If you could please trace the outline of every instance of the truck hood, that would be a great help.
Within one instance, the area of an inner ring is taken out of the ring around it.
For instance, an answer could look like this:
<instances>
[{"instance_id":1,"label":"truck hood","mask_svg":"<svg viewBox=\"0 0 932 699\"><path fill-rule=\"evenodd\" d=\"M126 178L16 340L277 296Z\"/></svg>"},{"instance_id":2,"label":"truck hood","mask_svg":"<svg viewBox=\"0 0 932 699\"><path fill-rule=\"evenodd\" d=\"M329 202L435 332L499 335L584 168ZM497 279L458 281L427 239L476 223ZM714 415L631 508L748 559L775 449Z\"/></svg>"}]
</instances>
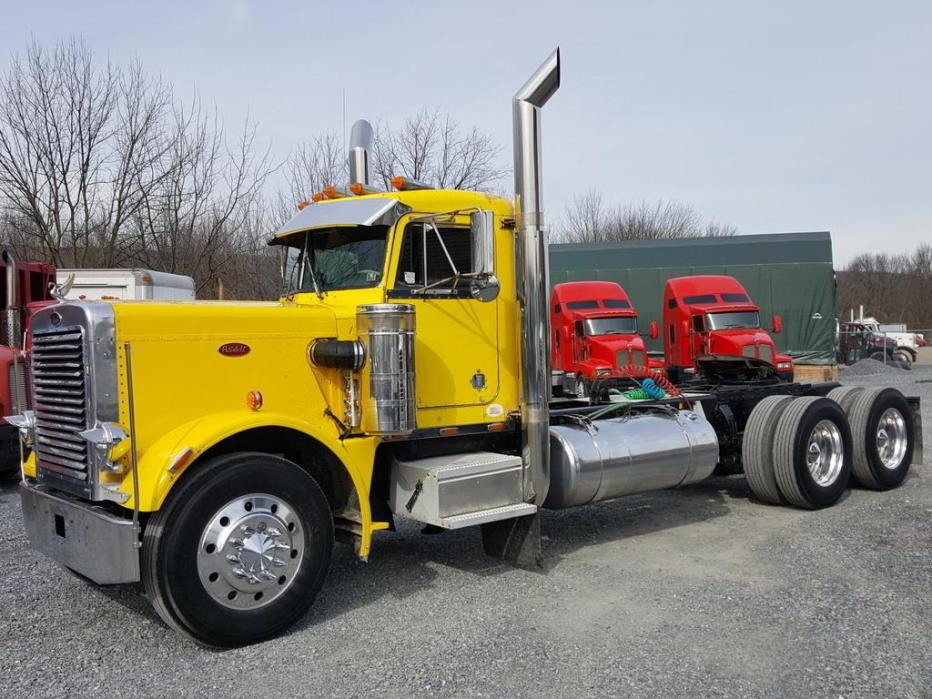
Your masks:
<instances>
[{"instance_id":1,"label":"truck hood","mask_svg":"<svg viewBox=\"0 0 932 699\"><path fill-rule=\"evenodd\" d=\"M221 342L244 342L250 338L254 338L300 334L311 340L318 337L334 337L339 335L340 327L346 332L354 322L352 316L343 318L333 307L274 302L228 302L224 301L158 302L145 301L141 302L118 302L113 304L117 333L120 341L155 337L166 340L203 339L214 338Z\"/></svg>"},{"instance_id":2,"label":"truck hood","mask_svg":"<svg viewBox=\"0 0 932 699\"><path fill-rule=\"evenodd\" d=\"M739 355L741 348L747 345L759 344L774 347L774 343L769 333L762 329L753 329L742 328L738 329L709 331L709 354L729 354L736 349Z\"/></svg>"},{"instance_id":3,"label":"truck hood","mask_svg":"<svg viewBox=\"0 0 932 699\"><path fill-rule=\"evenodd\" d=\"M593 352L597 349L612 353L625 350L645 350L645 343L640 335L619 335L589 336L587 339Z\"/></svg>"}]
</instances>

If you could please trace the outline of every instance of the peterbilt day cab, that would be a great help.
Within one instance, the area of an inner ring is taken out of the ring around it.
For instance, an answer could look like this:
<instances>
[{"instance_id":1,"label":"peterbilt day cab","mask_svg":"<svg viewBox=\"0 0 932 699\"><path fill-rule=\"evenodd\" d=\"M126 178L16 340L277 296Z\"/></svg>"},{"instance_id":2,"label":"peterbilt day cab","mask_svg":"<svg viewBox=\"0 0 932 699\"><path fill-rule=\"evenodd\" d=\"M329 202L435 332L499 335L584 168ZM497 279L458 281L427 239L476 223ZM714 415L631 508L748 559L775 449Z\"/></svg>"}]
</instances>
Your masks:
<instances>
[{"instance_id":1,"label":"peterbilt day cab","mask_svg":"<svg viewBox=\"0 0 932 699\"><path fill-rule=\"evenodd\" d=\"M638 315L626 291L618 283L601 281L563 282L554 286L550 296L551 328L551 360L555 391L559 395L569 393L580 398L587 398L594 388L601 391L630 383L628 368L637 367L662 370L663 362L648 357L647 349L638 327ZM652 324L651 332L656 333L656 324Z\"/></svg>"},{"instance_id":2,"label":"peterbilt day cab","mask_svg":"<svg viewBox=\"0 0 932 699\"><path fill-rule=\"evenodd\" d=\"M513 98L515 201L477 192L432 190L399 178L392 192L379 192L369 183L365 122L353 127L347 193L332 189L301 209L271 240L284 251L284 293L277 303L66 302L38 312L30 329L33 410L10 418L33 453L25 463L20 495L31 546L98 584L141 582L164 622L205 644L224 647L256 642L279 633L304 615L323 583L335 539L347 542L365 560L401 516L443 529L478 526L488 554L528 566L541 563L540 510L584 505L629 494L699 482L723 460L742 464L754 493L767 502L810 508L830 506L841 497L851 476L878 490L898 486L921 451L916 437L918 406L894 390L859 392L828 385L786 384L781 395L708 393L623 404L551 403L547 257L539 177L540 110L560 86L559 52L554 52Z\"/></svg>"},{"instance_id":3,"label":"peterbilt day cab","mask_svg":"<svg viewBox=\"0 0 932 699\"><path fill-rule=\"evenodd\" d=\"M761 326L760 309L751 299L744 287L733 277L721 275L698 275L668 279L665 286L662 309L662 325L665 365L670 380L676 383L696 377L704 358L727 357L744 357L765 362L774 367L777 376L789 383L793 378L793 359L788 355L778 353L770 333ZM782 329L782 318L773 316L771 332L778 334Z\"/></svg>"}]
</instances>

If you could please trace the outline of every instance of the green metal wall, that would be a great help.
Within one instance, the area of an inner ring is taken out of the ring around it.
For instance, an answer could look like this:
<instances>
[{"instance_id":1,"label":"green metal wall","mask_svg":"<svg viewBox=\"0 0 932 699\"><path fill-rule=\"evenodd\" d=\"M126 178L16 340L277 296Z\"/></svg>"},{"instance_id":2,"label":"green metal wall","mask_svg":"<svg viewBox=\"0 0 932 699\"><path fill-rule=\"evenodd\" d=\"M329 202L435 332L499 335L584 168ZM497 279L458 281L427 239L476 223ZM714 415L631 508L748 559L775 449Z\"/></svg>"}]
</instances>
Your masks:
<instances>
[{"instance_id":1,"label":"green metal wall","mask_svg":"<svg viewBox=\"0 0 932 699\"><path fill-rule=\"evenodd\" d=\"M559 244L550 246L551 283L592 280L616 281L627 290L641 318L641 329L645 334L650 321L660 322L663 287L668 278L701 274L727 274L738 279L761 308L762 322L768 327L771 315L778 314L783 317L783 333L775 337L778 349L792 355L797 362L804 364L829 364L834 362L834 332L836 297L829 233L738 236L733 238L662 241L635 241L594 245ZM662 350L662 343L645 337L651 350Z\"/></svg>"}]
</instances>

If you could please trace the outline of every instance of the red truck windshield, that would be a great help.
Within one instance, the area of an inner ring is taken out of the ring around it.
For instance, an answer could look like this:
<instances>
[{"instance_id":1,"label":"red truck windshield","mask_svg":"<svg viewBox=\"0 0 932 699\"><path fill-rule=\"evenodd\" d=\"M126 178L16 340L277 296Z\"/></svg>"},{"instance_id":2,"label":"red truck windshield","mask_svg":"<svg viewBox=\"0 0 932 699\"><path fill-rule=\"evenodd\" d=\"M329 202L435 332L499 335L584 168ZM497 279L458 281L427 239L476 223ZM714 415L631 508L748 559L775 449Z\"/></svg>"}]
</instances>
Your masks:
<instances>
[{"instance_id":1,"label":"red truck windshield","mask_svg":"<svg viewBox=\"0 0 932 699\"><path fill-rule=\"evenodd\" d=\"M585 321L586 333L587 336L593 336L617 334L637 334L637 318L632 316L621 317L615 316L613 317L606 317L590 318Z\"/></svg>"},{"instance_id":2,"label":"red truck windshield","mask_svg":"<svg viewBox=\"0 0 932 699\"><path fill-rule=\"evenodd\" d=\"M718 330L738 328L761 328L760 320L758 311L739 311L737 312L730 312L710 313L706 315L706 322L708 330Z\"/></svg>"}]
</instances>

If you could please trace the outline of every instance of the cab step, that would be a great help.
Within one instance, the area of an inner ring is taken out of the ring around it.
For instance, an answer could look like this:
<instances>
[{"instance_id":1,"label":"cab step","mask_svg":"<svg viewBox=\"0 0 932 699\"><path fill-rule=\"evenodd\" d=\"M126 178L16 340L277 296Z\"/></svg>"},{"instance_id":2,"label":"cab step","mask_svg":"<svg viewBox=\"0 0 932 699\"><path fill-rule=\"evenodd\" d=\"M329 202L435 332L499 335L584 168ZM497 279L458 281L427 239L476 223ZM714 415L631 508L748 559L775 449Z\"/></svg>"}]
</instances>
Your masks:
<instances>
[{"instance_id":1,"label":"cab step","mask_svg":"<svg viewBox=\"0 0 932 699\"><path fill-rule=\"evenodd\" d=\"M396 462L392 466L390 505L395 514L447 529L455 529L518 517L536 512L536 506L523 502L523 473L521 457L491 452L471 452L467 453Z\"/></svg>"}]
</instances>

